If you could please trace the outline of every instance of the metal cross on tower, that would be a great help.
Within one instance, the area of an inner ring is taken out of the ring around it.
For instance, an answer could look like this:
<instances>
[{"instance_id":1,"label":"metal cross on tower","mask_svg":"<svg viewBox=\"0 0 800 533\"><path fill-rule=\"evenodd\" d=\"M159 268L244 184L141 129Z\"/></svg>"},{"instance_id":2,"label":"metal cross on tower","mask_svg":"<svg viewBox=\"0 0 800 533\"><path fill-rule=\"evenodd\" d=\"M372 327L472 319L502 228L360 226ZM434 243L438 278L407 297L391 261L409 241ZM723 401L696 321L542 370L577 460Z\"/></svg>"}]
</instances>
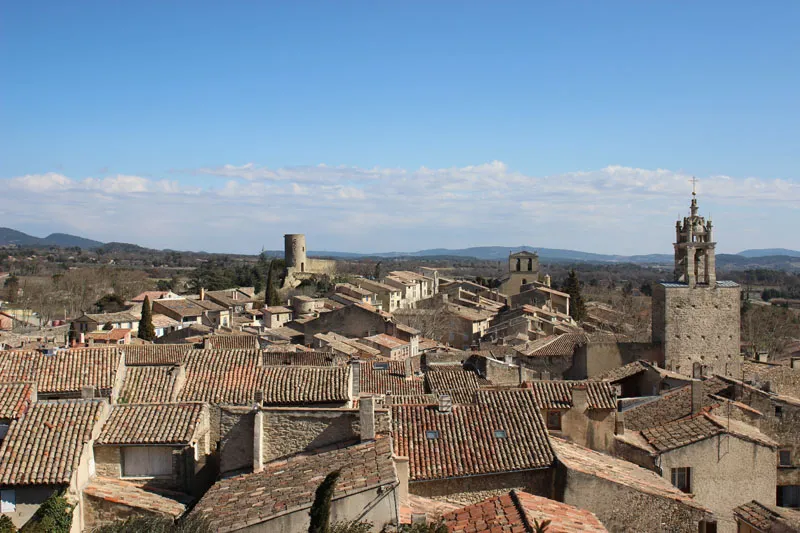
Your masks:
<instances>
[{"instance_id":1,"label":"metal cross on tower","mask_svg":"<svg viewBox=\"0 0 800 533\"><path fill-rule=\"evenodd\" d=\"M696 195L696 183L700 180L693 176L691 180L687 180L690 182L691 182L693 186L693 190L692 194L695 195Z\"/></svg>"}]
</instances>

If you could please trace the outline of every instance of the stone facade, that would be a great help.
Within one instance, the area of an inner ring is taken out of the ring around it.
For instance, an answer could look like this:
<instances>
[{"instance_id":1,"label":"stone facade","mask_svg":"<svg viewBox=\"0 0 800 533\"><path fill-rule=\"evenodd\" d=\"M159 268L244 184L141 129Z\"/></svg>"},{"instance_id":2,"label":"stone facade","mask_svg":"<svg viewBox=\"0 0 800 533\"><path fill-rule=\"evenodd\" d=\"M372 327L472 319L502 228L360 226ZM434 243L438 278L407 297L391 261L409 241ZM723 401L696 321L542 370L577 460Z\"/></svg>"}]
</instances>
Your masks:
<instances>
[{"instance_id":1,"label":"stone facade","mask_svg":"<svg viewBox=\"0 0 800 533\"><path fill-rule=\"evenodd\" d=\"M539 263L538 254L525 251L512 253L509 256L508 272L505 277L500 288L500 292L508 296L512 296L520 293L522 286L532 283L537 282L539 278Z\"/></svg>"},{"instance_id":2,"label":"stone facade","mask_svg":"<svg viewBox=\"0 0 800 533\"><path fill-rule=\"evenodd\" d=\"M547 497L552 497L553 485L553 468L548 469L511 472L495 474L427 481L410 482L408 488L410 494L461 505L468 505L480 502L489 497L506 494L511 490L519 490Z\"/></svg>"},{"instance_id":3,"label":"stone facade","mask_svg":"<svg viewBox=\"0 0 800 533\"><path fill-rule=\"evenodd\" d=\"M663 344L665 368L690 377L715 374L737 376L741 370L740 343L740 286L730 282L720 282L713 286L699 286L692 288L682 284L665 282L655 285L653 292L652 327L653 341Z\"/></svg>"},{"instance_id":4,"label":"stone facade","mask_svg":"<svg viewBox=\"0 0 800 533\"><path fill-rule=\"evenodd\" d=\"M578 346L572 359L572 366L562 374L565 379L577 380L594 378L606 372L620 367L638 360L645 360L659 365L663 364L663 351L660 343L639 343L610 341L606 342L599 342L591 341L586 344Z\"/></svg>"}]
</instances>

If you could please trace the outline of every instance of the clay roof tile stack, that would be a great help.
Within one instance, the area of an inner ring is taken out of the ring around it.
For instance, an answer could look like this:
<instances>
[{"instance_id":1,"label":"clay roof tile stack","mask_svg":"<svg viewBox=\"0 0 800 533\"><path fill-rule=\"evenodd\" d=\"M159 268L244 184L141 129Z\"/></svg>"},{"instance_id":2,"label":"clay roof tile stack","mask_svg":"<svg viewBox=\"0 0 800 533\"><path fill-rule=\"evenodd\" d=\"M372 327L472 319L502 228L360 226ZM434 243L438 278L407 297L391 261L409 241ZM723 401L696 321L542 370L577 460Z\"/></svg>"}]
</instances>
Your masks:
<instances>
[{"instance_id":1,"label":"clay roof tile stack","mask_svg":"<svg viewBox=\"0 0 800 533\"><path fill-rule=\"evenodd\" d=\"M172 404L137 404L117 405L113 407L97 441L98 445L164 444L177 445L181 444L186 445L190 443L200 420L203 410L203 403L174 403Z\"/></svg>"},{"instance_id":2,"label":"clay roof tile stack","mask_svg":"<svg viewBox=\"0 0 800 533\"><path fill-rule=\"evenodd\" d=\"M123 351L125 355L125 364L129 366L140 365L174 365L182 363L190 347L185 344L141 344L124 346Z\"/></svg>"},{"instance_id":3,"label":"clay roof tile stack","mask_svg":"<svg viewBox=\"0 0 800 533\"><path fill-rule=\"evenodd\" d=\"M16 419L21 417L27 410L31 403L32 394L33 388L31 383L19 382L21 383L0 383L0 419Z\"/></svg>"},{"instance_id":4,"label":"clay roof tile stack","mask_svg":"<svg viewBox=\"0 0 800 533\"><path fill-rule=\"evenodd\" d=\"M161 365L154 366L134 366L126 368L125 380L120 395L120 399L128 403L143 403L170 402L178 373L178 367Z\"/></svg>"}]
</instances>

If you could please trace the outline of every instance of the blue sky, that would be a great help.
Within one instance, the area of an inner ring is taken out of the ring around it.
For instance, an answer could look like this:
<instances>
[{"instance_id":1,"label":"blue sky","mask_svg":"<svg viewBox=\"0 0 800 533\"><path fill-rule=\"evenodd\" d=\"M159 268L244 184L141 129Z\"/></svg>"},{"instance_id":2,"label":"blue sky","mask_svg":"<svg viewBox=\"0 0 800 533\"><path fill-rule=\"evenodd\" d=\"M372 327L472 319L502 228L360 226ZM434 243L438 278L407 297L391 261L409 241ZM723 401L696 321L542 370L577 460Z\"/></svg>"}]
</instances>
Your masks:
<instances>
[{"instance_id":1,"label":"blue sky","mask_svg":"<svg viewBox=\"0 0 800 533\"><path fill-rule=\"evenodd\" d=\"M675 218L687 209L692 174L698 176L702 211L713 214L721 251L771 246L800 247L800 196L798 149L800 145L800 35L796 30L800 3L676 2L378 2L1 2L0 7L0 214L0 224L39 234L59 231L159 247L247 253L280 246L283 232L306 232L311 249L366 251L523 244L611 253L670 253Z\"/></svg>"}]
</instances>

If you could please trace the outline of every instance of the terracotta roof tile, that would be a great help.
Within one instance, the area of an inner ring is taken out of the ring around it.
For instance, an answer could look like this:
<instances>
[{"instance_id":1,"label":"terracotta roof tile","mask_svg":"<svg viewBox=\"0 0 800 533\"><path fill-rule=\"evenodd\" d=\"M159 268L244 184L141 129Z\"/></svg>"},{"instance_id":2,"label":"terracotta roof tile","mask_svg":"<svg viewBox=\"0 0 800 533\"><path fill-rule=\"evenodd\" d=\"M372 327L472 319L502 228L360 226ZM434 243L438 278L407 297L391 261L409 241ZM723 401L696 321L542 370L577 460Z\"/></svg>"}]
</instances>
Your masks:
<instances>
[{"instance_id":1,"label":"terracotta roof tile","mask_svg":"<svg viewBox=\"0 0 800 533\"><path fill-rule=\"evenodd\" d=\"M37 352L24 352L0 351L0 382L23 381L36 381L39 394L60 393L79 393L82 386L93 386L101 395L109 395L114 383L120 358L119 348L114 347L108 348L81 348L59 351L54 355L47 355Z\"/></svg>"},{"instance_id":2,"label":"terracotta roof tile","mask_svg":"<svg viewBox=\"0 0 800 533\"><path fill-rule=\"evenodd\" d=\"M327 352L313 351L315 352L277 352L267 351L263 353L263 364L266 366L281 366L285 365L304 366L340 366L346 364L348 360L347 358Z\"/></svg>"},{"instance_id":3,"label":"terracotta roof tile","mask_svg":"<svg viewBox=\"0 0 800 533\"><path fill-rule=\"evenodd\" d=\"M499 391L479 391L481 402L476 404L453 405L451 413L440 413L437 408L423 405L397 405L392 407L393 433L397 455L409 457L410 480L416 481L543 468L550 466L554 457L547 432L531 391L522 389Z\"/></svg>"},{"instance_id":4,"label":"terracotta roof tile","mask_svg":"<svg viewBox=\"0 0 800 533\"><path fill-rule=\"evenodd\" d=\"M330 471L339 470L340 474L333 496L334 501L342 497L381 486L397 484L397 480L393 465L389 438L375 440L331 451L293 456L288 459L267 464L262 472L241 475L221 480L211 487L192 512L207 517L213 530L223 533L240 529L246 526L261 523L281 515L310 508L313 502L316 488Z\"/></svg>"},{"instance_id":5,"label":"terracotta roof tile","mask_svg":"<svg viewBox=\"0 0 800 533\"><path fill-rule=\"evenodd\" d=\"M60 401L41 401L34 404L22 419L13 421L0 449L0 485L68 484L79 463L84 446L90 440L95 423L99 420L104 403L102 400L62 400Z\"/></svg>"},{"instance_id":6,"label":"terracotta roof tile","mask_svg":"<svg viewBox=\"0 0 800 533\"><path fill-rule=\"evenodd\" d=\"M32 392L32 383L28 382L20 382L16 383L0 383L0 419L16 419L21 417L28 409L31 404Z\"/></svg>"},{"instance_id":7,"label":"terracotta roof tile","mask_svg":"<svg viewBox=\"0 0 800 533\"><path fill-rule=\"evenodd\" d=\"M721 420L706 413L700 414L651 428L646 429L641 432L646 441L658 452L664 452L685 446L720 434L727 433L766 446L775 447L776 443L768 438L755 428L741 422L735 421Z\"/></svg>"},{"instance_id":8,"label":"terracotta roof tile","mask_svg":"<svg viewBox=\"0 0 800 533\"><path fill-rule=\"evenodd\" d=\"M185 496L179 500L162 494L148 491L132 483L116 479L96 477L84 488L84 495L105 500L110 502L169 516L176 518L183 514L190 499Z\"/></svg>"},{"instance_id":9,"label":"terracotta roof tile","mask_svg":"<svg viewBox=\"0 0 800 533\"><path fill-rule=\"evenodd\" d=\"M577 385L586 385L588 394L588 405L590 409L616 409L616 397L613 387L607 382L579 381L548 380L528 382L528 386L534 391L537 403L541 409L568 409L572 407L572 389Z\"/></svg>"},{"instance_id":10,"label":"terracotta roof tile","mask_svg":"<svg viewBox=\"0 0 800 533\"><path fill-rule=\"evenodd\" d=\"M800 511L781 507L774 507L765 505L755 500L734 508L734 515L737 519L746 523L764 533L800 531Z\"/></svg>"},{"instance_id":11,"label":"terracotta roof tile","mask_svg":"<svg viewBox=\"0 0 800 533\"><path fill-rule=\"evenodd\" d=\"M211 345L210 348L220 350L255 350L259 349L259 345L258 336L247 334L240 335L234 334L224 334L222 335L212 335L207 338Z\"/></svg>"},{"instance_id":12,"label":"terracotta roof tile","mask_svg":"<svg viewBox=\"0 0 800 533\"><path fill-rule=\"evenodd\" d=\"M534 347L532 350L526 350L526 355L533 357L561 357L572 356L576 348L586 344L588 340L585 334L574 334L570 333L556 336L550 341Z\"/></svg>"},{"instance_id":13,"label":"terracotta roof tile","mask_svg":"<svg viewBox=\"0 0 800 533\"><path fill-rule=\"evenodd\" d=\"M185 357L187 351L192 348L185 344L138 344L136 345L128 345L121 349L125 355L125 363L130 366L137 365L174 365L182 363Z\"/></svg>"},{"instance_id":14,"label":"terracotta roof tile","mask_svg":"<svg viewBox=\"0 0 800 533\"><path fill-rule=\"evenodd\" d=\"M443 520L451 533L480 533L484 532L509 533L532 531L534 520L542 521L549 520L550 524L546 531L554 533L573 533L584 532L595 533L608 532L593 513L570 505L520 491L513 491L509 493L491 497L480 502L445 514Z\"/></svg>"},{"instance_id":15,"label":"terracotta roof tile","mask_svg":"<svg viewBox=\"0 0 800 533\"><path fill-rule=\"evenodd\" d=\"M474 392L479 389L481 384L478 375L474 372L469 370L465 370L459 367L449 369L440 367L436 369L431 368L425 375L425 380L428 387L433 394L448 394L452 396L454 402L461 403L472 403Z\"/></svg>"},{"instance_id":16,"label":"terracotta roof tile","mask_svg":"<svg viewBox=\"0 0 800 533\"><path fill-rule=\"evenodd\" d=\"M687 385L676 390L671 391L650 402L640 404L625 411L625 424L627 429L641 430L662 425L692 415L691 385ZM704 407L717 402L708 395L720 393L731 385L716 377L703 381L704 397Z\"/></svg>"},{"instance_id":17,"label":"terracotta roof tile","mask_svg":"<svg viewBox=\"0 0 800 533\"><path fill-rule=\"evenodd\" d=\"M398 361L368 361L360 363L360 393L377 394L408 395L420 395L425 394L423 379L416 377L406 378L404 362ZM384 363L388 368L383 368Z\"/></svg>"},{"instance_id":18,"label":"terracotta roof tile","mask_svg":"<svg viewBox=\"0 0 800 533\"><path fill-rule=\"evenodd\" d=\"M143 403L170 402L178 371L178 367L162 365L156 366L133 366L126 369L124 384L119 396L120 400L129 403Z\"/></svg>"},{"instance_id":19,"label":"terracotta roof tile","mask_svg":"<svg viewBox=\"0 0 800 533\"><path fill-rule=\"evenodd\" d=\"M113 406L109 417L105 423L97 440L97 445L164 444L190 444L205 408L202 403L173 403L171 404L126 404Z\"/></svg>"},{"instance_id":20,"label":"terracotta roof tile","mask_svg":"<svg viewBox=\"0 0 800 533\"><path fill-rule=\"evenodd\" d=\"M271 366L261 366L262 351L254 350L194 350L187 356L185 384L179 395L179 401L199 401L222 404L253 405L256 391L263 391L265 405L289 405L311 403L345 402L349 400L349 370L348 366L336 367Z\"/></svg>"},{"instance_id":21,"label":"terracotta roof tile","mask_svg":"<svg viewBox=\"0 0 800 533\"><path fill-rule=\"evenodd\" d=\"M613 383L641 373L651 367L642 361L636 361L631 363L612 369L594 377L592 380L601 381L608 381Z\"/></svg>"}]
</instances>

